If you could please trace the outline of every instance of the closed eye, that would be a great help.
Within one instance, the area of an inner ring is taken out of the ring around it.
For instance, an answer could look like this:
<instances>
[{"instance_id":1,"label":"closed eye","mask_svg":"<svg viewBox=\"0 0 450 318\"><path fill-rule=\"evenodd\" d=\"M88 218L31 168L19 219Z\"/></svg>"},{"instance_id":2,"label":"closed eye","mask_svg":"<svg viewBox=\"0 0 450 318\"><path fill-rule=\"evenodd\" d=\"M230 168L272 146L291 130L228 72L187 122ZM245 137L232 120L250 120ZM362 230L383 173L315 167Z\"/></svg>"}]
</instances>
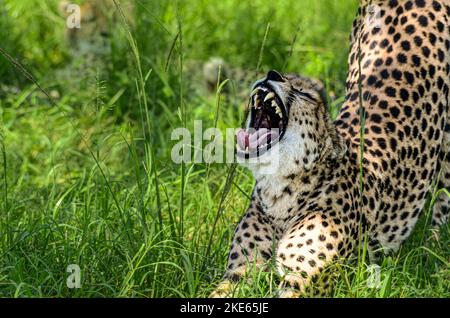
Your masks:
<instances>
[{"instance_id":1,"label":"closed eye","mask_svg":"<svg viewBox=\"0 0 450 318\"><path fill-rule=\"evenodd\" d=\"M312 96L308 93L294 88L292 88L293 93L296 95L300 98L307 101L317 103L317 100Z\"/></svg>"}]
</instances>

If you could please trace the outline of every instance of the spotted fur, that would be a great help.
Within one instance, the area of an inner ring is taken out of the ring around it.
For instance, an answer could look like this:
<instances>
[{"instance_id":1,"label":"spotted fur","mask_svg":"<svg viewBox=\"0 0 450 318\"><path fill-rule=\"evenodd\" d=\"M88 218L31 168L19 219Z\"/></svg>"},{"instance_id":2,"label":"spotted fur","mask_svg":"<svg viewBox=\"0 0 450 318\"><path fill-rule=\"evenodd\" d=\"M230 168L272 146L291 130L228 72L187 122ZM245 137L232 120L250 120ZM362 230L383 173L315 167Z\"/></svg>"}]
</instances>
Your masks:
<instances>
[{"instance_id":1,"label":"spotted fur","mask_svg":"<svg viewBox=\"0 0 450 318\"><path fill-rule=\"evenodd\" d=\"M380 0L362 2L353 26L345 102L335 123L331 121L318 84L297 76L284 75L282 81L270 82L289 109L289 121L285 136L271 151L279 151L283 162L275 176L261 173L262 164L251 166L256 182L249 209L236 228L225 275L227 279L235 280L246 274L249 263L265 264L270 260L274 260L285 285L294 286L300 293L313 284L328 266L337 260L350 257L357 247L363 233L367 233L371 255L395 251L410 234L435 183L444 189L450 187L450 124L448 117L450 74L450 0ZM440 225L447 221L449 213L448 199L442 194L434 207L433 224ZM361 114L365 114L365 126L361 132ZM271 152L264 155L270 160ZM361 158L361 144L364 150Z\"/></svg>"}]
</instances>

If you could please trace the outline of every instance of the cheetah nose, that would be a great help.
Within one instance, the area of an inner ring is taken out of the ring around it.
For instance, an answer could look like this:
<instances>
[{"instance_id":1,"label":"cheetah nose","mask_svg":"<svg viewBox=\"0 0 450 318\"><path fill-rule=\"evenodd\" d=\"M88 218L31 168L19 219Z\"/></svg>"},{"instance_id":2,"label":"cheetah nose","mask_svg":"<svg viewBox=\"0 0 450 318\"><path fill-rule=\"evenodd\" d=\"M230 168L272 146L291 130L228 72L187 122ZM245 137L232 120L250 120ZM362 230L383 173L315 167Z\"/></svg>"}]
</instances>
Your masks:
<instances>
[{"instance_id":1,"label":"cheetah nose","mask_svg":"<svg viewBox=\"0 0 450 318\"><path fill-rule=\"evenodd\" d=\"M274 81L278 82L282 82L284 81L283 77L280 73L275 70L270 70L267 75L266 80Z\"/></svg>"}]
</instances>

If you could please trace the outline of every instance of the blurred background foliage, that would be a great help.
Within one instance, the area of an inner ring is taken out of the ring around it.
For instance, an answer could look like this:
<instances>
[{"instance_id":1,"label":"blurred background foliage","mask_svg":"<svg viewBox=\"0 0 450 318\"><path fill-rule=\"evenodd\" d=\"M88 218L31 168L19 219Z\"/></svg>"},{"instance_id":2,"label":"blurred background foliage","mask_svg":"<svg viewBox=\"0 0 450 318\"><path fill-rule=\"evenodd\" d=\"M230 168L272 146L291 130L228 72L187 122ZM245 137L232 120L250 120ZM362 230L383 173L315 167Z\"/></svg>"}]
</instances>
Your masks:
<instances>
[{"instance_id":1,"label":"blurred background foliage","mask_svg":"<svg viewBox=\"0 0 450 318\"><path fill-rule=\"evenodd\" d=\"M333 0L315 1L286 1L278 2L262 0L250 1L229 0L225 1L197 1L193 0L177 1L141 0L135 2L135 13L133 19L133 30L142 59L143 70L151 68L163 72L171 47L181 25L183 41L183 56L185 60L207 61L212 56L223 57L231 66L255 71L266 27L270 25L262 59L261 71L272 68L314 76L328 81L330 86L342 94L342 79L345 78L349 24L355 12L356 1L337 1ZM52 78L48 73L69 63L70 56L65 35L65 20L58 8L58 0L35 1L31 0L2 0L1 9L0 33L3 48L22 63L36 73L39 79ZM107 77L121 80L108 82L111 91L115 91L124 85L133 86L132 80L125 77L131 66L130 50L120 26L111 31L111 63ZM177 80L178 69L176 61L170 61L169 75L153 76L149 79L156 88L160 88L164 81L160 76L167 76L173 81ZM0 63L0 74L15 74L3 58ZM132 111L132 104L122 100L123 111ZM15 80L8 76L2 76L3 81Z\"/></svg>"}]
</instances>

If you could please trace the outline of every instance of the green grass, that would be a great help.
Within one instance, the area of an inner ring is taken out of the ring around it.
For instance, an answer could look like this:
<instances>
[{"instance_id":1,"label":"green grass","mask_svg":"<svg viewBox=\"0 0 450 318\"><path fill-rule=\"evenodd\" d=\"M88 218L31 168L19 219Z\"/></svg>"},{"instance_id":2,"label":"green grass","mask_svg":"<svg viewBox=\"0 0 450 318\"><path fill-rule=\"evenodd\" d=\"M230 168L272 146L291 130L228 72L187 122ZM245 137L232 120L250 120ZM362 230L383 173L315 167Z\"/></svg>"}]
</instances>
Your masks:
<instances>
[{"instance_id":1,"label":"green grass","mask_svg":"<svg viewBox=\"0 0 450 318\"><path fill-rule=\"evenodd\" d=\"M60 75L62 69L71 70L76 67L70 60L67 46L64 42L64 20L58 17L57 1L4 0L5 6L0 9L0 46L30 69L42 87L51 92L60 92L55 105L0 55L0 296L16 297L205 297L211 292L223 273L234 226L247 207L253 184L252 176L242 168L224 164L197 164L175 165L169 157L174 142L169 139L173 128L185 126L192 130L194 120L203 120L203 127L239 127L243 117L242 99L205 93L197 65L212 56L223 56L232 66L252 71L278 69L313 76L324 81L328 90L338 97L332 104L332 114L336 114L343 95L347 64L348 37L357 1L291 0L281 2L224 0L220 1L137 1L139 9L133 29L130 34L121 22L113 32L111 57L103 68L69 81ZM431 239L428 208L411 237L399 252L381 260L381 288L367 288L367 264L364 260L341 263L333 297L450 297L450 239L448 227L442 229L440 242ZM242 285L236 296L255 297L271 297L277 293L277 279L273 273L262 273L255 271L252 284ZM81 289L69 289L66 285L68 264L78 264L81 269Z\"/></svg>"}]
</instances>

